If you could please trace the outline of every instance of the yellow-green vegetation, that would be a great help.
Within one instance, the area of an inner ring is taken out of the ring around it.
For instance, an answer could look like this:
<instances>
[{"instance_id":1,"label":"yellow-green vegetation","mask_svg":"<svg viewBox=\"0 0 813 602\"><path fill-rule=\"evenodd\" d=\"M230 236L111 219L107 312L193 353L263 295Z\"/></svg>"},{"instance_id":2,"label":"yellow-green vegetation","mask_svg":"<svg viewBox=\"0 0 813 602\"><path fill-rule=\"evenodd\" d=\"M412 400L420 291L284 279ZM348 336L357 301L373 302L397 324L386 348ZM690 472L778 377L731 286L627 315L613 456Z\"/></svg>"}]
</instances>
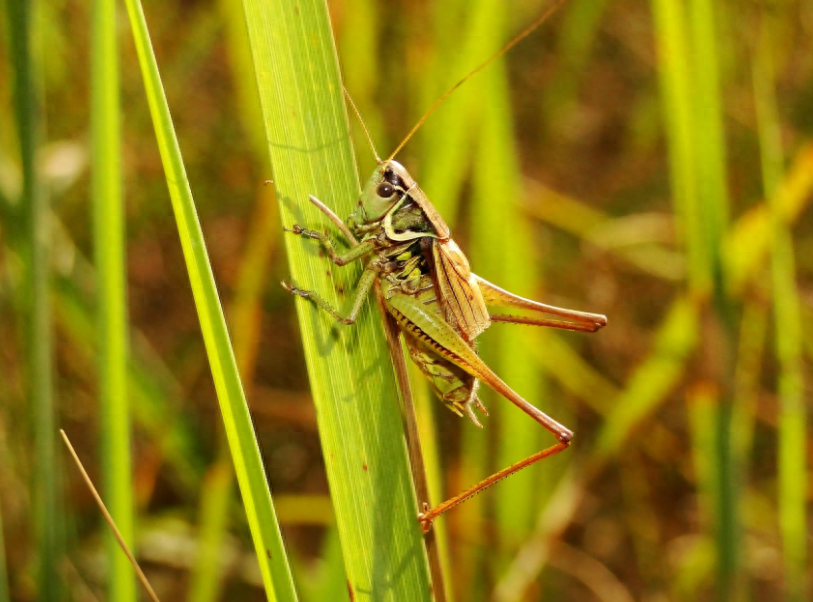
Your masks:
<instances>
[{"instance_id":1,"label":"yellow-green vegetation","mask_svg":"<svg viewBox=\"0 0 813 602\"><path fill-rule=\"evenodd\" d=\"M549 6L547 1L221 0L217 3L9 2L0 7L0 544L0 600L138 599L136 580L58 442L58 428L66 429L162 600L431 600L432 573L419 527L397 387L379 310L371 299L354 327L342 326L278 285L282 279L319 291L336 306L347 307L360 266L336 268L313 242L283 234L294 223L340 234L306 199L312 194L346 217L374 163L356 118L344 106L342 82L353 97L385 157L435 99ZM445 217L476 274L539 301L608 315L609 326L593 336L496 323L478 339L481 356L519 393L577 433L570 449L487 490L434 524L449 600L807 600L811 594L807 410L812 346L813 51L811 3L659 0L636 4L570 0L540 29L453 94L398 155ZM553 442L548 433L484 387L483 431L443 409L418 375L413 381L433 503Z\"/></svg>"}]
</instances>

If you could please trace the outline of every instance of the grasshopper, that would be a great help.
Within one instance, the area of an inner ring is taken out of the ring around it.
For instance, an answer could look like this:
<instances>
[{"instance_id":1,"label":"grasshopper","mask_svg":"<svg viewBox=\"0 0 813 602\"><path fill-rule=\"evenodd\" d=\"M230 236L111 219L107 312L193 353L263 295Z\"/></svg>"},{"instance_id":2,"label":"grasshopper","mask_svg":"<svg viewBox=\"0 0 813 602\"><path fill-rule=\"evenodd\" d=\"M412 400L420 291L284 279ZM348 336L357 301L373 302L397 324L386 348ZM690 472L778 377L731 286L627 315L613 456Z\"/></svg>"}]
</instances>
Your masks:
<instances>
[{"instance_id":1,"label":"grasshopper","mask_svg":"<svg viewBox=\"0 0 813 602\"><path fill-rule=\"evenodd\" d=\"M479 383L483 382L514 404L557 438L556 444L498 472L466 491L430 509L425 504L418 517L424 532L428 532L435 518L497 481L544 458L559 453L569 446L573 432L522 398L483 362L476 353L475 340L493 321L544 326L583 332L595 332L607 324L606 316L546 305L511 293L474 274L465 255L451 237L450 228L406 169L393 158L435 108L459 85L505 52L544 21L552 9L544 14L442 96L421 119L386 160L380 159L362 122L378 165L364 185L355 211L343 222L330 208L314 197L309 198L341 231L352 247L340 253L332 237L320 232L295 225L288 232L319 242L335 265L344 266L356 261L366 260L349 312L345 316L315 292L283 282L283 286L292 294L308 299L346 326L354 323L370 291L376 287L382 298L384 307L403 334L409 355L429 381L440 400L454 413L468 417L475 426L481 427L474 409L487 413L477 394ZM532 312L532 318L490 313L488 307L518 308Z\"/></svg>"}]
</instances>

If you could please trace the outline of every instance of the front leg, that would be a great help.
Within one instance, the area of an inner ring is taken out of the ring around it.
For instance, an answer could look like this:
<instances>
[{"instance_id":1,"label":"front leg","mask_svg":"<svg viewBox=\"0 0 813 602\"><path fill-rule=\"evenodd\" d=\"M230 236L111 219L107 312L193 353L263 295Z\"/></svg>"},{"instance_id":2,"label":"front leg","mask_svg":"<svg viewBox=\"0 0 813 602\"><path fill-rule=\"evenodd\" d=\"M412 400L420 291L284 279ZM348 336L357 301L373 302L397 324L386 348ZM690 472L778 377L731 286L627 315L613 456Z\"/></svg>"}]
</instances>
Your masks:
<instances>
[{"instance_id":1,"label":"front leg","mask_svg":"<svg viewBox=\"0 0 813 602\"><path fill-rule=\"evenodd\" d=\"M365 256L374 250L374 244L369 241L363 242L353 247L344 254L337 253L333 239L327 234L313 230L309 230L296 225L289 229L285 228L284 230L303 237L309 239L317 240L323 248L327 251L332 262L339 266L344 266Z\"/></svg>"},{"instance_id":2,"label":"front leg","mask_svg":"<svg viewBox=\"0 0 813 602\"><path fill-rule=\"evenodd\" d=\"M299 288L283 281L282 286L290 293L313 301L317 306L331 315L341 323L347 325L352 325L356 320L364 302L375 281L376 272L368 267L362 274L357 286L351 309L347 317L345 317L336 309L314 291Z\"/></svg>"}]
</instances>

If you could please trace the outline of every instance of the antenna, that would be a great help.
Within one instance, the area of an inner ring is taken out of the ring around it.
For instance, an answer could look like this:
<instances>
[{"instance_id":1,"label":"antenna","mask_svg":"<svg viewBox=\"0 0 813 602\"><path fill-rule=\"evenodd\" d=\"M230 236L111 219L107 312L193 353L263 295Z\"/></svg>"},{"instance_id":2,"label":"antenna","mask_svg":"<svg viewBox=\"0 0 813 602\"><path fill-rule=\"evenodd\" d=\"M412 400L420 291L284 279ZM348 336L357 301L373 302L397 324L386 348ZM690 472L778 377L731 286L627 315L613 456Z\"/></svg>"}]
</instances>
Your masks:
<instances>
[{"instance_id":1,"label":"antenna","mask_svg":"<svg viewBox=\"0 0 813 602\"><path fill-rule=\"evenodd\" d=\"M344 95L345 95L349 103L356 115L363 129L377 163L381 164L382 162L375 148L372 138L360 113L348 91L346 87L343 86Z\"/></svg>"},{"instance_id":2,"label":"antenna","mask_svg":"<svg viewBox=\"0 0 813 602\"><path fill-rule=\"evenodd\" d=\"M411 138L420 127L435 110L444 101L458 88L473 76L497 59L506 53L548 19L566 0L557 0L529 25L515 36L499 50L469 73L445 92L429 109L419 120L397 147L389 156L387 160L392 160Z\"/></svg>"}]
</instances>

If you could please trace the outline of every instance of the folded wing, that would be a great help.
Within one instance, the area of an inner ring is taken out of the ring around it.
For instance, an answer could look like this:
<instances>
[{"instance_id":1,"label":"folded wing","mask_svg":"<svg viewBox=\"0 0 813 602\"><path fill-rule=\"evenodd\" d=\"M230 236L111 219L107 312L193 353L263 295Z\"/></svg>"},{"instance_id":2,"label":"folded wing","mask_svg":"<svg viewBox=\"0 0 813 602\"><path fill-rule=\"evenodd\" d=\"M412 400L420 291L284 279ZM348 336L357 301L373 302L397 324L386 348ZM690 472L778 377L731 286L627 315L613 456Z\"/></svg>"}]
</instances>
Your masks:
<instances>
[{"instance_id":1,"label":"folded wing","mask_svg":"<svg viewBox=\"0 0 813 602\"><path fill-rule=\"evenodd\" d=\"M436 240L433 245L433 255L439 300L445 312L447 321L456 327L465 340L471 342L491 324L486 305L475 277L471 272L468 260L453 240L449 239L445 241Z\"/></svg>"}]
</instances>

